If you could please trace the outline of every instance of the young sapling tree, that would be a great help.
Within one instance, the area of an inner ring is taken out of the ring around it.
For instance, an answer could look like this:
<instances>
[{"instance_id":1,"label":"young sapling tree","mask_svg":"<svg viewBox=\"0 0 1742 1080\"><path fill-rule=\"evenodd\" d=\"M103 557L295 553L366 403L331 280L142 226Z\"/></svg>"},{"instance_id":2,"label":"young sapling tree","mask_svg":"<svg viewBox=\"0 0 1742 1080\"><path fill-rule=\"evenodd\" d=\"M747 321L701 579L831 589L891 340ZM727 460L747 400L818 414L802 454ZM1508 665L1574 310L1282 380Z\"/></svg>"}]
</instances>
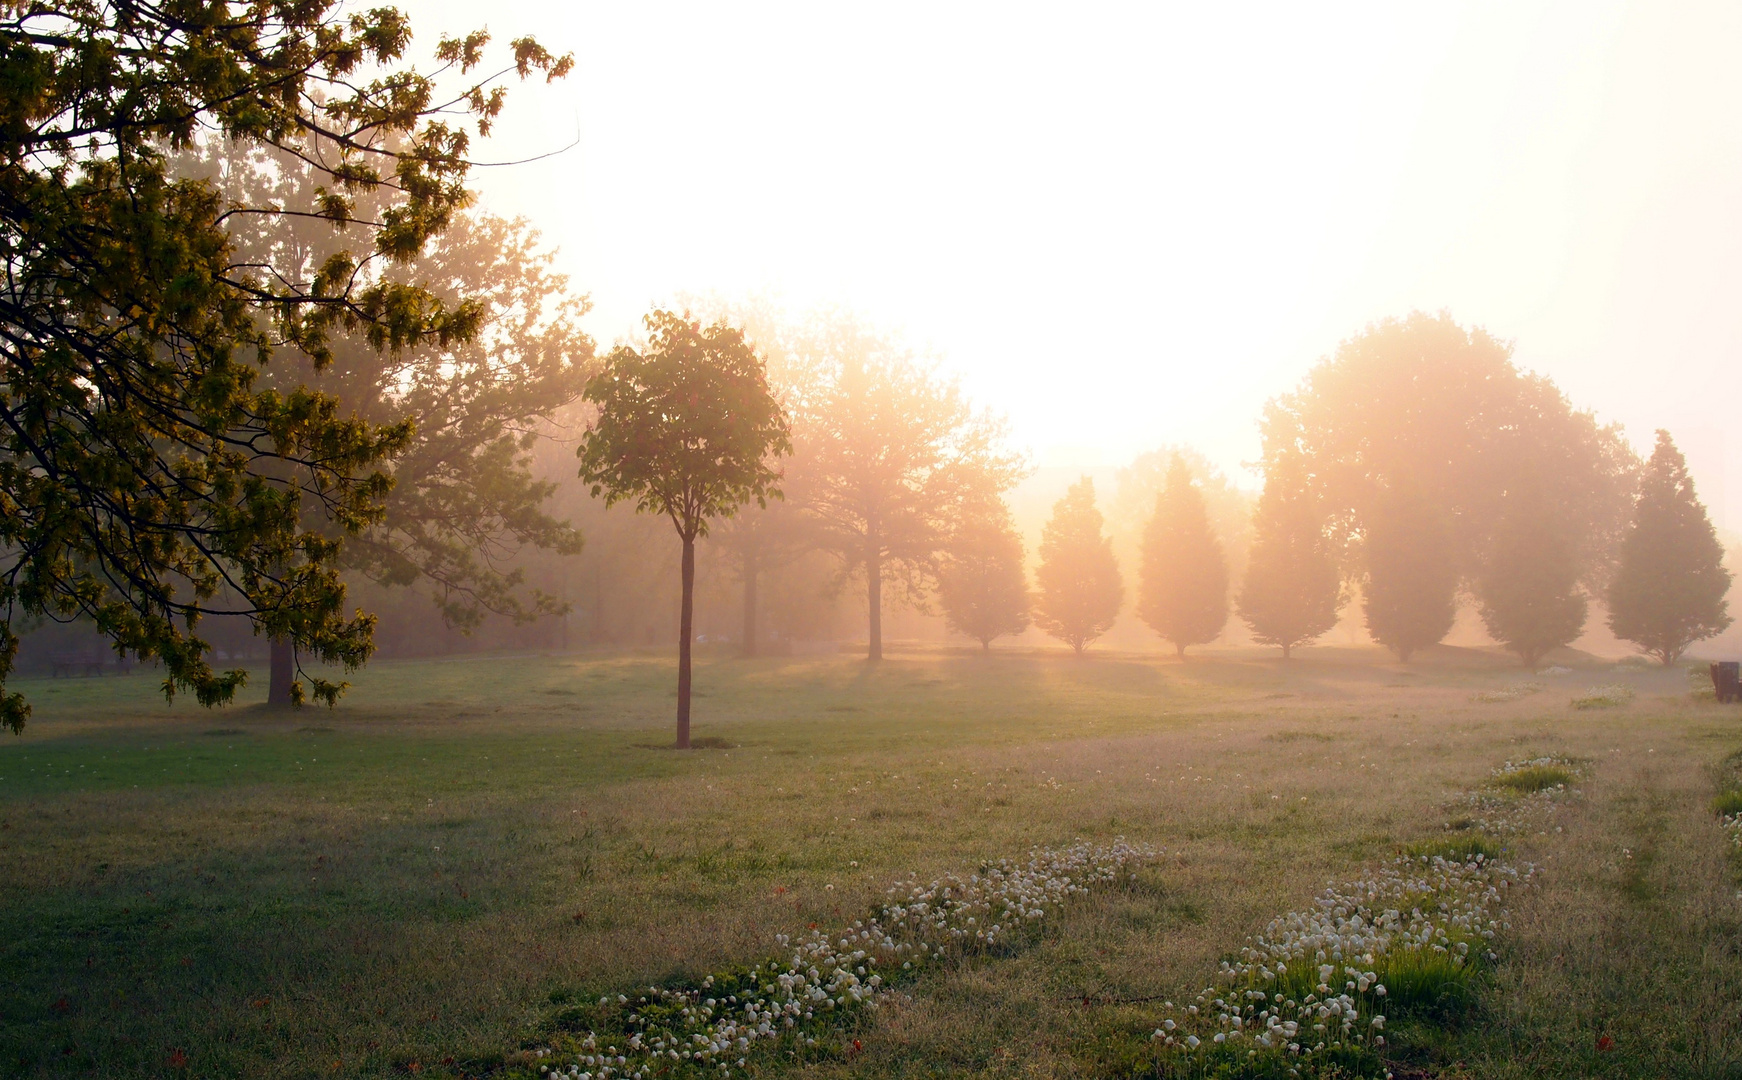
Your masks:
<instances>
[{"instance_id":1,"label":"young sapling tree","mask_svg":"<svg viewBox=\"0 0 1742 1080\"><path fill-rule=\"evenodd\" d=\"M671 520L682 544L676 748L690 747L691 652L696 539L707 535L710 520L732 517L744 504L780 497L776 459L792 451L786 415L769 389L763 364L740 331L720 322L704 327L687 316L658 309L644 319L650 335L645 353L621 344L608 355L603 370L589 380L583 396L600 410L578 449L581 477L608 505L632 501L637 511L663 514Z\"/></svg>"}]
</instances>

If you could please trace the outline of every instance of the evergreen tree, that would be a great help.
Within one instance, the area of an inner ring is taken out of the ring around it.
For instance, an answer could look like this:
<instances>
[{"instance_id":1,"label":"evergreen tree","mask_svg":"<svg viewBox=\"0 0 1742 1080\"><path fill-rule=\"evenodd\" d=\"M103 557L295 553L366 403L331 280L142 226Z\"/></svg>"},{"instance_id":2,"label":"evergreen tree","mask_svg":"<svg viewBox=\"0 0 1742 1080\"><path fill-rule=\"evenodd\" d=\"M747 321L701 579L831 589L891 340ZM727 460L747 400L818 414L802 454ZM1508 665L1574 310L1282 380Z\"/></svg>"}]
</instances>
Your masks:
<instances>
[{"instance_id":1,"label":"evergreen tree","mask_svg":"<svg viewBox=\"0 0 1742 1080\"><path fill-rule=\"evenodd\" d=\"M1024 566L1023 545L1008 508L1001 498L974 507L955 533L939 572L940 594L949 628L981 642L985 650L998 636L1019 634L1029 626L1031 601Z\"/></svg>"},{"instance_id":2,"label":"evergreen tree","mask_svg":"<svg viewBox=\"0 0 1742 1080\"><path fill-rule=\"evenodd\" d=\"M1693 642L1721 633L1731 624L1725 597L1732 577L1722 563L1723 552L1702 504L1697 499L1684 459L1667 432L1659 429L1655 448L1643 476L1632 525L1622 542L1619 565L1608 593L1610 626L1616 636L1636 644L1666 665L1674 663Z\"/></svg>"},{"instance_id":3,"label":"evergreen tree","mask_svg":"<svg viewBox=\"0 0 1742 1080\"><path fill-rule=\"evenodd\" d=\"M1228 572L1221 544L1211 528L1202 494L1192 480L1190 470L1179 455L1172 457L1165 488L1157 497L1155 512L1145 531L1142 548L1142 585L1137 614L1165 640L1171 641L1182 659L1188 646L1213 641L1222 631L1228 616Z\"/></svg>"},{"instance_id":4,"label":"evergreen tree","mask_svg":"<svg viewBox=\"0 0 1742 1080\"><path fill-rule=\"evenodd\" d=\"M1310 642L1336 625L1342 595L1339 570L1324 533L1322 518L1295 457L1279 459L1270 469L1253 518L1254 535L1249 565L1238 599L1238 611L1258 642L1281 647L1286 660L1295 646Z\"/></svg>"},{"instance_id":5,"label":"evergreen tree","mask_svg":"<svg viewBox=\"0 0 1742 1080\"><path fill-rule=\"evenodd\" d=\"M1583 631L1588 605L1579 583L1579 568L1565 522L1555 515L1534 485L1526 485L1513 491L1499 520L1489 555L1476 583L1482 619L1491 636L1519 656L1526 666L1533 667L1547 652L1571 643Z\"/></svg>"},{"instance_id":6,"label":"evergreen tree","mask_svg":"<svg viewBox=\"0 0 1742 1080\"><path fill-rule=\"evenodd\" d=\"M355 668L371 655L374 619L348 604L339 561L346 541L379 521L392 483L385 466L416 438L412 423L370 424L321 391L271 389L260 378L274 354L302 354L324 369L347 332L383 353L476 341L487 306L471 296L440 295L404 270L471 200L466 178L504 103L494 76L480 76L488 35L439 40L433 52L440 80L407 64L408 19L392 7L353 10L320 0L309 3L8 5L0 35L0 244L5 266L0 362L0 724L19 730L29 704L3 687L19 644L13 620L88 618L118 651L163 663L165 694L188 691L206 706L232 700L248 672L212 669L198 624L206 615L233 614L268 638L285 638L325 662ZM234 203L210 183L173 175L169 152L211 138L280 149L309 162L322 177L315 209ZM246 218L314 214L352 240L288 279L244 255L231 232ZM520 38L506 70L561 76L573 63ZM313 679L313 695L332 703L343 684ZM356 212L365 195L385 209L371 218Z\"/></svg>"},{"instance_id":7,"label":"evergreen tree","mask_svg":"<svg viewBox=\"0 0 1742 1080\"><path fill-rule=\"evenodd\" d=\"M1454 622L1458 575L1450 528L1438 506L1413 488L1395 483L1380 494L1365 522L1365 547L1364 610L1368 633L1406 663L1417 650L1439 643Z\"/></svg>"},{"instance_id":8,"label":"evergreen tree","mask_svg":"<svg viewBox=\"0 0 1742 1080\"><path fill-rule=\"evenodd\" d=\"M1093 479L1082 477L1055 506L1052 516L1044 528L1040 547L1041 563L1037 574L1039 589L1035 622L1043 631L1071 645L1080 657L1085 647L1112 626L1123 603L1123 583L1110 541L1103 533L1103 518L1096 506Z\"/></svg>"}]
</instances>

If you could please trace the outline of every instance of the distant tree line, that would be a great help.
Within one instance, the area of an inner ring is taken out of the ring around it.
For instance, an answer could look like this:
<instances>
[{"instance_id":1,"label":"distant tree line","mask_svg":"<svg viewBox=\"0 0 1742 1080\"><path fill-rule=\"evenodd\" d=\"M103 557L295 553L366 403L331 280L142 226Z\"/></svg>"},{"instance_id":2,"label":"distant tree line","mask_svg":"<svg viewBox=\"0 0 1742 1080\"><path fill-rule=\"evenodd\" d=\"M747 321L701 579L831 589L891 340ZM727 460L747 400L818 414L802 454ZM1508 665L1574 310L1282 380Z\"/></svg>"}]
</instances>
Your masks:
<instances>
[{"instance_id":1,"label":"distant tree line","mask_svg":"<svg viewBox=\"0 0 1742 1080\"><path fill-rule=\"evenodd\" d=\"M1142 456L1120 476L1117 549L1088 477L1071 486L1042 529L1033 577L1006 495L1028 472L998 417L976 409L927 357L840 311L789 319L764 304L683 303L648 315L646 338L599 355L578 322L587 310L529 224L471 208L472 138L487 136L503 105L500 77L563 76L572 63L523 38L490 74L486 34L440 41L433 76L404 68L409 24L387 7L356 15L319 3L178 11L92 5L22 10L0 33L0 78L12 89L0 138L0 242L8 266L0 306L0 722L19 730L29 703L6 688L24 633L47 622L83 626L126 657L160 664L165 693L231 701L249 672L213 666L265 644L271 701L336 700L344 684L302 669L303 656L353 669L385 642L402 652L447 648L484 629L495 643L679 642L679 744L687 742L691 638L702 624L753 656L769 639L838 638L852 597L862 601L867 658L882 657L888 622L919 611L983 645L1036 626L1082 653L1114 626L1127 600L1119 554L1137 561L1134 613L1180 656L1222 636L1231 610L1285 657L1323 635L1356 602L1371 637L1405 660L1445 639L1466 596L1492 637L1529 665L1580 637L1597 598L1616 634L1667 664L1730 624L1723 553L1672 439L1662 431L1648 462L1545 379L1516 367L1508 344L1439 314L1383 320L1351 338L1263 411L1262 490L1248 516L1245 497L1183 447Z\"/></svg>"}]
</instances>

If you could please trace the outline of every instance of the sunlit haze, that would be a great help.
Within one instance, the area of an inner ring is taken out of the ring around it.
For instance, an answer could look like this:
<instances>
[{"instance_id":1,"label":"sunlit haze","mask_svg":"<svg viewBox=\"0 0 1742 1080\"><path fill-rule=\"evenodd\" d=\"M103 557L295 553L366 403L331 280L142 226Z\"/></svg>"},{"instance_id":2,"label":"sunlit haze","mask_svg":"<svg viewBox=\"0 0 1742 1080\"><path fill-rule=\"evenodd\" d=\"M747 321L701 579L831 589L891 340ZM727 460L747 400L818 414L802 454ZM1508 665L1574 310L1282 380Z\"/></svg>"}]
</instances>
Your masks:
<instances>
[{"instance_id":1,"label":"sunlit haze","mask_svg":"<svg viewBox=\"0 0 1742 1080\"><path fill-rule=\"evenodd\" d=\"M547 161L483 170L477 181L488 209L533 217L596 306L589 328L605 343L631 332L648 306L685 294L773 294L795 310L825 302L849 307L935 353L980 402L1004 412L1038 465L1109 466L1162 443L1191 442L1248 485L1260 406L1373 318L1439 308L1515 342L1520 364L1553 377L1579 405L1624 424L1637 447L1659 426L1673 430L1720 525L1742 526L1742 437L1736 433L1738 344L1742 344L1742 124L1742 8L1724 4L938 6L541 3L497 6L432 2L412 5L420 47L483 22L500 40L528 32L578 57L577 73L552 87L519 87L482 158L507 161L579 143Z\"/></svg>"}]
</instances>

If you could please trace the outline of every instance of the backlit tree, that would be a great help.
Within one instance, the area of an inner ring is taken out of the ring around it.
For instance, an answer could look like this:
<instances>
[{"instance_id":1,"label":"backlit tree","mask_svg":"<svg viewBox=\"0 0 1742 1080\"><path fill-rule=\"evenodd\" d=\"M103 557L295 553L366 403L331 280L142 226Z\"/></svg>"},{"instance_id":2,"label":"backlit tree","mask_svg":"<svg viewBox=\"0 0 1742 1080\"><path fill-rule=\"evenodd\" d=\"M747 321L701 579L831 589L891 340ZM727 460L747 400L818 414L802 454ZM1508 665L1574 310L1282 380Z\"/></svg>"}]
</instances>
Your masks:
<instances>
[{"instance_id":1,"label":"backlit tree","mask_svg":"<svg viewBox=\"0 0 1742 1080\"><path fill-rule=\"evenodd\" d=\"M1580 585L1574 545L1566 535L1566 523L1557 518L1535 484L1525 483L1515 488L1499 521L1488 557L1477 583L1481 617L1490 635L1532 668L1546 653L1571 643L1582 633L1587 613L1587 600Z\"/></svg>"},{"instance_id":2,"label":"backlit tree","mask_svg":"<svg viewBox=\"0 0 1742 1080\"><path fill-rule=\"evenodd\" d=\"M1228 573L1222 546L1211 527L1203 498L1184 460L1176 454L1143 537L1140 593L1137 607L1138 615L1165 640L1171 642L1182 659L1188 646L1207 643L1219 636L1228 618Z\"/></svg>"},{"instance_id":3,"label":"backlit tree","mask_svg":"<svg viewBox=\"0 0 1742 1080\"><path fill-rule=\"evenodd\" d=\"M1048 634L1068 643L1080 657L1086 647L1112 627L1122 606L1124 595L1122 577L1109 540L1104 534L1102 513L1097 509L1093 480L1085 476L1070 487L1043 528L1034 623Z\"/></svg>"},{"instance_id":4,"label":"backlit tree","mask_svg":"<svg viewBox=\"0 0 1742 1080\"><path fill-rule=\"evenodd\" d=\"M1323 518L1296 457L1272 462L1254 514L1253 538L1247 571L1238 597L1238 610L1256 641L1280 647L1286 660L1294 647L1311 642L1335 626L1343 597L1340 572L1324 530Z\"/></svg>"},{"instance_id":5,"label":"backlit tree","mask_svg":"<svg viewBox=\"0 0 1742 1080\"><path fill-rule=\"evenodd\" d=\"M985 650L996 637L1023 633L1030 623L1031 598L1025 571L1023 545L1005 501L999 499L971 506L951 537L939 570L939 592L948 625L953 630L981 642Z\"/></svg>"},{"instance_id":6,"label":"backlit tree","mask_svg":"<svg viewBox=\"0 0 1742 1080\"><path fill-rule=\"evenodd\" d=\"M1364 519L1364 556L1363 601L1368 633L1406 663L1416 651L1439 643L1449 631L1455 619L1458 576L1451 531L1440 508L1414 488L1400 485L1379 494Z\"/></svg>"},{"instance_id":7,"label":"backlit tree","mask_svg":"<svg viewBox=\"0 0 1742 1080\"><path fill-rule=\"evenodd\" d=\"M1023 474L1022 459L1003 448L1004 424L987 413L974 413L955 383L942 380L899 347L845 318L824 319L808 337L815 389L802 406L798 423L807 449L799 500L816 525L816 542L836 554L849 569L864 572L868 617L869 659L882 657L882 608L886 583L917 599L926 595L954 522L971 502L997 497Z\"/></svg>"},{"instance_id":8,"label":"backlit tree","mask_svg":"<svg viewBox=\"0 0 1742 1080\"><path fill-rule=\"evenodd\" d=\"M588 381L584 397L600 410L579 448L582 479L610 505L627 500L639 511L668 516L681 542L681 592L676 746L682 750L690 746L691 660L696 539L706 536L711 520L732 517L744 504L780 496L773 461L791 449L786 417L767 386L763 364L739 331L719 322L705 328L670 311L655 311L644 320L650 336L645 352L621 344L607 356L604 369Z\"/></svg>"},{"instance_id":9,"label":"backlit tree","mask_svg":"<svg viewBox=\"0 0 1742 1080\"><path fill-rule=\"evenodd\" d=\"M1653 453L1644 471L1631 525L1622 543L1620 561L1608 594L1611 628L1616 636L1633 643L1666 665L1673 664L1692 643L1723 632L1731 623L1726 598L1732 576L1723 564L1723 552L1703 505L1698 500L1683 457L1666 431L1658 430Z\"/></svg>"},{"instance_id":10,"label":"backlit tree","mask_svg":"<svg viewBox=\"0 0 1742 1080\"><path fill-rule=\"evenodd\" d=\"M472 299L447 300L394 272L444 229L466 201L473 135L487 133L503 102L494 76L476 77L488 37L441 41L434 76L401 67L410 29L394 8L348 11L326 1L147 5L76 2L9 6L0 33L0 297L0 500L0 720L17 730L29 712L23 698L2 688L16 651L15 616L87 617L119 650L163 661L166 693L188 689L205 705L230 700L247 673L211 669L196 624L212 612L241 613L269 637L288 637L324 660L354 667L371 654L372 618L347 612L338 564L343 539L379 522L390 480L376 466L408 444L410 424L379 426L349 416L329 394L263 387L257 377L276 351L301 351L318 366L332 362L335 336L353 332L378 351L474 338L483 312ZM314 209L235 205L207 182L173 176L166 155L206 137L269 145L306 156L325 187ZM358 240L289 279L238 255L230 230L240 218L310 212ZM563 74L571 65L522 38L503 72ZM380 197L385 210L371 219L353 213L359 195ZM316 679L314 693L331 702L342 687Z\"/></svg>"}]
</instances>

